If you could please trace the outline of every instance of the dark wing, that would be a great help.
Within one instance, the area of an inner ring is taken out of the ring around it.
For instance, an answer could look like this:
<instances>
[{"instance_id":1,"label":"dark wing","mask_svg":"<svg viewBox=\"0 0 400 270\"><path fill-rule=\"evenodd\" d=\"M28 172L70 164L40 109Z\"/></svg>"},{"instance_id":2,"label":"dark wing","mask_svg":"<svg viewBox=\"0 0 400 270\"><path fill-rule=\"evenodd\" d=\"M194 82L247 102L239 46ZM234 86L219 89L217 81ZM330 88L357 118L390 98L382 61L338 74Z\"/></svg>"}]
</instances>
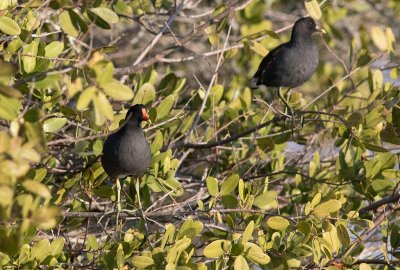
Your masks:
<instances>
[{"instance_id":1,"label":"dark wing","mask_svg":"<svg viewBox=\"0 0 400 270\"><path fill-rule=\"evenodd\" d=\"M251 82L251 87L253 88L257 88L258 86L263 84L262 77L263 79L263 73L267 70L272 66L275 66L278 57L286 46L286 42L273 49L264 57L260 64L256 73L255 73Z\"/></svg>"}]
</instances>

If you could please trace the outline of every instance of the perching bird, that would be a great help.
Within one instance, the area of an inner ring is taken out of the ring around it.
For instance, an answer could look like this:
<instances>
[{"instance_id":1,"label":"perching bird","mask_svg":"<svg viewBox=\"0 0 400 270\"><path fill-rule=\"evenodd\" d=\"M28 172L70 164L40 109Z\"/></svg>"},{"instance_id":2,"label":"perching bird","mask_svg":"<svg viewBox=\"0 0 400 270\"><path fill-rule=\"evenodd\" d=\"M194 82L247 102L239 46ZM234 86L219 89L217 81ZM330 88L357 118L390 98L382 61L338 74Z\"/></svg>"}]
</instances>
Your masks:
<instances>
[{"instance_id":1,"label":"perching bird","mask_svg":"<svg viewBox=\"0 0 400 270\"><path fill-rule=\"evenodd\" d=\"M148 168L151 161L151 153L150 146L146 139L141 126L141 121L148 121L149 117L145 108L142 104L138 104L131 107L128 111L126 115L125 121L121 127L114 133L108 136L103 147L103 154L101 157L101 163L106 173L111 179L116 181L117 189L117 196L118 210L120 210L120 190L121 188L119 179L127 176L140 177L145 173Z\"/></svg>"},{"instance_id":2,"label":"perching bird","mask_svg":"<svg viewBox=\"0 0 400 270\"><path fill-rule=\"evenodd\" d=\"M257 71L253 77L251 85L253 89L261 85L273 87L278 87L278 96L284 103L292 117L294 113L288 103L282 95L281 91L281 87L286 87L291 88L299 86L306 82L314 73L318 65L319 57L317 48L312 38L313 33L324 32L322 28L318 26L312 18L308 17L304 17L296 21L293 28L290 41L279 46L271 50L262 60Z\"/></svg>"}]
</instances>

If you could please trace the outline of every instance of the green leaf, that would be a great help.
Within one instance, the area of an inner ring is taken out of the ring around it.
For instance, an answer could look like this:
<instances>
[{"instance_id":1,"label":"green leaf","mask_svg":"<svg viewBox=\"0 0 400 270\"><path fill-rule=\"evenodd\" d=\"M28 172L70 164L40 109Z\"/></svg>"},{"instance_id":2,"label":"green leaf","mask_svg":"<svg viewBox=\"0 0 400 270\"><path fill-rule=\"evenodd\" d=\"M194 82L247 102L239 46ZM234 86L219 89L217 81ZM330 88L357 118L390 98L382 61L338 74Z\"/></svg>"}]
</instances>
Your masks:
<instances>
[{"instance_id":1,"label":"green leaf","mask_svg":"<svg viewBox=\"0 0 400 270\"><path fill-rule=\"evenodd\" d=\"M217 258L221 256L226 252L229 252L230 249L232 244L230 241L226 240L217 240L212 242L204 248L203 252L204 256L208 257L209 258Z\"/></svg>"},{"instance_id":2,"label":"green leaf","mask_svg":"<svg viewBox=\"0 0 400 270\"><path fill-rule=\"evenodd\" d=\"M254 199L254 205L262 209L268 209L273 208L276 206L277 192L275 191L268 191L258 196Z\"/></svg>"},{"instance_id":3,"label":"green leaf","mask_svg":"<svg viewBox=\"0 0 400 270\"><path fill-rule=\"evenodd\" d=\"M10 98L0 94L0 118L5 120L9 120L10 121L15 119L18 115L20 108L21 105L19 100L15 98Z\"/></svg>"},{"instance_id":4,"label":"green leaf","mask_svg":"<svg viewBox=\"0 0 400 270\"><path fill-rule=\"evenodd\" d=\"M118 244L118 246L116 254L116 260L118 269L122 269L124 266L125 260L123 248L122 244Z\"/></svg>"},{"instance_id":5,"label":"green leaf","mask_svg":"<svg viewBox=\"0 0 400 270\"><path fill-rule=\"evenodd\" d=\"M288 220L282 217L278 216L273 216L268 219L267 222L268 227L272 228L272 229L280 231L285 229L290 226L290 224Z\"/></svg>"},{"instance_id":6,"label":"green leaf","mask_svg":"<svg viewBox=\"0 0 400 270\"><path fill-rule=\"evenodd\" d=\"M371 29L371 37L373 42L378 49L382 51L386 51L388 49L387 38L386 40L386 35L383 29L377 26L373 26Z\"/></svg>"},{"instance_id":7,"label":"green leaf","mask_svg":"<svg viewBox=\"0 0 400 270\"><path fill-rule=\"evenodd\" d=\"M114 116L113 109L109 101L105 95L103 93L99 92L94 97L94 104L108 120L113 120Z\"/></svg>"},{"instance_id":8,"label":"green leaf","mask_svg":"<svg viewBox=\"0 0 400 270\"><path fill-rule=\"evenodd\" d=\"M244 231L242 237L241 243L244 244L248 242L251 238L254 231L254 227L255 225L253 220L251 220Z\"/></svg>"},{"instance_id":9,"label":"green leaf","mask_svg":"<svg viewBox=\"0 0 400 270\"><path fill-rule=\"evenodd\" d=\"M92 86L84 90L80 95L77 102L76 107L77 110L81 111L87 108L89 104L92 100L94 96L96 91L96 87Z\"/></svg>"},{"instance_id":10,"label":"green leaf","mask_svg":"<svg viewBox=\"0 0 400 270\"><path fill-rule=\"evenodd\" d=\"M372 270L371 266L365 263L361 263L359 266L359 270Z\"/></svg>"},{"instance_id":11,"label":"green leaf","mask_svg":"<svg viewBox=\"0 0 400 270\"><path fill-rule=\"evenodd\" d=\"M62 30L67 34L73 37L77 37L79 34L78 30L76 28L73 23L69 12L67 11L63 11L59 16L59 24Z\"/></svg>"},{"instance_id":12,"label":"green leaf","mask_svg":"<svg viewBox=\"0 0 400 270\"><path fill-rule=\"evenodd\" d=\"M257 245L253 243L249 242L248 241L245 245L244 252L245 253L247 258L254 262L258 264L264 265L269 263L271 259L270 258L267 254L265 254L261 248Z\"/></svg>"},{"instance_id":13,"label":"green leaf","mask_svg":"<svg viewBox=\"0 0 400 270\"><path fill-rule=\"evenodd\" d=\"M56 257L60 255L63 250L65 242L64 238L60 237L52 241L50 245L50 255L54 256Z\"/></svg>"},{"instance_id":14,"label":"green leaf","mask_svg":"<svg viewBox=\"0 0 400 270\"><path fill-rule=\"evenodd\" d=\"M133 92L131 88L120 83L116 80L112 80L111 82L104 85L103 86L104 92L109 96L116 100L122 101L129 100L133 98Z\"/></svg>"},{"instance_id":15,"label":"green leaf","mask_svg":"<svg viewBox=\"0 0 400 270\"><path fill-rule=\"evenodd\" d=\"M250 46L249 46L251 50L252 50L263 57L264 57L268 54L268 50L261 44L260 43L253 40L251 41L250 42Z\"/></svg>"},{"instance_id":16,"label":"green leaf","mask_svg":"<svg viewBox=\"0 0 400 270\"><path fill-rule=\"evenodd\" d=\"M172 95L170 95L167 97L158 105L157 110L157 119L161 119L168 115L172 108L175 101L175 97Z\"/></svg>"},{"instance_id":17,"label":"green leaf","mask_svg":"<svg viewBox=\"0 0 400 270\"><path fill-rule=\"evenodd\" d=\"M38 182L37 182L30 180L25 180L22 184L23 187L28 191L44 198L49 198L51 197L51 193L49 189L44 185Z\"/></svg>"},{"instance_id":18,"label":"green leaf","mask_svg":"<svg viewBox=\"0 0 400 270\"><path fill-rule=\"evenodd\" d=\"M96 7L98 8L94 8L90 9L90 10L105 21L110 24L114 24L118 22L119 20L118 16L111 9L102 7Z\"/></svg>"},{"instance_id":19,"label":"green leaf","mask_svg":"<svg viewBox=\"0 0 400 270\"><path fill-rule=\"evenodd\" d=\"M350 244L350 237L348 232L346 228L343 224L338 224L336 228L337 228L337 235L339 240L343 247L347 248Z\"/></svg>"},{"instance_id":20,"label":"green leaf","mask_svg":"<svg viewBox=\"0 0 400 270\"><path fill-rule=\"evenodd\" d=\"M203 224L199 221L194 221L190 218L184 222L179 230L177 235L176 238L178 240L184 238L182 237L186 237L192 239L198 236L202 232L203 228Z\"/></svg>"},{"instance_id":21,"label":"green leaf","mask_svg":"<svg viewBox=\"0 0 400 270\"><path fill-rule=\"evenodd\" d=\"M348 118L347 120L351 126L356 127L363 123L364 119L364 115L359 112L353 112Z\"/></svg>"},{"instance_id":22,"label":"green leaf","mask_svg":"<svg viewBox=\"0 0 400 270\"><path fill-rule=\"evenodd\" d=\"M31 256L36 259L40 262L44 261L46 257L50 254L50 244L49 240L45 239L43 239L39 241L31 248Z\"/></svg>"},{"instance_id":23,"label":"green leaf","mask_svg":"<svg viewBox=\"0 0 400 270\"><path fill-rule=\"evenodd\" d=\"M64 48L64 43L62 42L56 41L51 42L53 43L48 44L45 48L45 56L50 58L54 58L57 57L63 52Z\"/></svg>"},{"instance_id":24,"label":"green leaf","mask_svg":"<svg viewBox=\"0 0 400 270\"><path fill-rule=\"evenodd\" d=\"M317 193L314 197L311 202L311 206L314 207L320 203L322 195L320 194L322 193Z\"/></svg>"},{"instance_id":25,"label":"green leaf","mask_svg":"<svg viewBox=\"0 0 400 270\"><path fill-rule=\"evenodd\" d=\"M234 264L234 270L248 270L250 269L246 260L243 256L240 255L236 257Z\"/></svg>"},{"instance_id":26,"label":"green leaf","mask_svg":"<svg viewBox=\"0 0 400 270\"><path fill-rule=\"evenodd\" d=\"M334 199L327 201L316 206L313 211L312 213L318 218L322 218L326 217L331 213L336 212L341 208L342 204L339 200L335 200Z\"/></svg>"},{"instance_id":27,"label":"green leaf","mask_svg":"<svg viewBox=\"0 0 400 270\"><path fill-rule=\"evenodd\" d=\"M206 180L206 184L209 191L209 194L214 197L217 197L219 192L218 181L216 178L209 176Z\"/></svg>"},{"instance_id":28,"label":"green leaf","mask_svg":"<svg viewBox=\"0 0 400 270\"><path fill-rule=\"evenodd\" d=\"M139 89L135 95L133 102L135 104L143 104L145 105L150 104L154 101L156 94L153 84L149 83L144 83Z\"/></svg>"},{"instance_id":29,"label":"green leaf","mask_svg":"<svg viewBox=\"0 0 400 270\"><path fill-rule=\"evenodd\" d=\"M136 268L143 269L151 266L154 265L154 261L151 257L143 256L133 256L131 260L131 262Z\"/></svg>"},{"instance_id":30,"label":"green leaf","mask_svg":"<svg viewBox=\"0 0 400 270\"><path fill-rule=\"evenodd\" d=\"M318 0L312 0L310 1L306 1L304 2L305 6L306 9L309 14L314 20L318 20L321 18L322 14L321 10L317 1Z\"/></svg>"},{"instance_id":31,"label":"green leaf","mask_svg":"<svg viewBox=\"0 0 400 270\"><path fill-rule=\"evenodd\" d=\"M239 175L235 174L233 174L223 181L222 185L221 186L221 195L228 195L232 193L236 188L239 182Z\"/></svg>"},{"instance_id":32,"label":"green leaf","mask_svg":"<svg viewBox=\"0 0 400 270\"><path fill-rule=\"evenodd\" d=\"M163 135L161 131L159 129L156 133L155 137L152 143L151 144L151 152L153 155L160 150L163 144Z\"/></svg>"},{"instance_id":33,"label":"green leaf","mask_svg":"<svg viewBox=\"0 0 400 270\"><path fill-rule=\"evenodd\" d=\"M12 36L17 36L21 34L21 30L18 24L12 19L8 17L4 16L0 16L0 31L1 31L6 34Z\"/></svg>"},{"instance_id":34,"label":"green leaf","mask_svg":"<svg viewBox=\"0 0 400 270\"><path fill-rule=\"evenodd\" d=\"M64 127L67 122L67 118L49 118L44 121L43 128L44 131L50 133L54 133L61 129L63 127Z\"/></svg>"},{"instance_id":35,"label":"green leaf","mask_svg":"<svg viewBox=\"0 0 400 270\"><path fill-rule=\"evenodd\" d=\"M29 44L25 46L23 50L23 54L28 55L33 55L31 56L22 56L22 58L24 70L26 73L30 73L35 70L36 64L36 58L38 51L39 42L38 40L34 40Z\"/></svg>"}]
</instances>

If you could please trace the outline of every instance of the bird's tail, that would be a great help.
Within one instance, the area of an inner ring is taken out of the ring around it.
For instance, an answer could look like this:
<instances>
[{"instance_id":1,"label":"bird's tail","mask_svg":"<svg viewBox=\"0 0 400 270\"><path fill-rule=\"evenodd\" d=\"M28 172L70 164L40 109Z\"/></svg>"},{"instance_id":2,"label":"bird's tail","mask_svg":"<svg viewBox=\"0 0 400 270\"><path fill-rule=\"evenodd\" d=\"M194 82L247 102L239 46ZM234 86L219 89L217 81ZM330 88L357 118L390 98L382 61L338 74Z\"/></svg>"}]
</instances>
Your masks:
<instances>
[{"instance_id":1,"label":"bird's tail","mask_svg":"<svg viewBox=\"0 0 400 270\"><path fill-rule=\"evenodd\" d=\"M258 88L259 86L260 84L261 86L260 78L258 77L253 77L250 84L250 88L253 89L253 90Z\"/></svg>"}]
</instances>

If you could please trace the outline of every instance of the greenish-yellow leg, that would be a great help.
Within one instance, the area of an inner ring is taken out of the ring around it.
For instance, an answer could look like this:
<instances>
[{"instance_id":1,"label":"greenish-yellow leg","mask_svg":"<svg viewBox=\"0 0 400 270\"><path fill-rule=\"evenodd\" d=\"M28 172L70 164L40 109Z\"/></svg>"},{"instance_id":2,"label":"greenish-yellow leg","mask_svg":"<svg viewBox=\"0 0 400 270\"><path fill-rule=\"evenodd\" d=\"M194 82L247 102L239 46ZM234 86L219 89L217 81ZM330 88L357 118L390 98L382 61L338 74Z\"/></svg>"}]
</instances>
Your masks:
<instances>
[{"instance_id":1,"label":"greenish-yellow leg","mask_svg":"<svg viewBox=\"0 0 400 270\"><path fill-rule=\"evenodd\" d=\"M140 196L140 183L139 179L136 179L135 184L135 188L137 195L139 206L139 208L142 212L142 206Z\"/></svg>"},{"instance_id":2,"label":"greenish-yellow leg","mask_svg":"<svg viewBox=\"0 0 400 270\"><path fill-rule=\"evenodd\" d=\"M119 217L121 209L121 186L119 178L117 178L116 181L117 197L117 209L116 226L116 227L118 231L119 223Z\"/></svg>"},{"instance_id":3,"label":"greenish-yellow leg","mask_svg":"<svg viewBox=\"0 0 400 270\"><path fill-rule=\"evenodd\" d=\"M289 115L293 118L293 110L289 104L283 96L281 91L281 87L279 87L278 90L278 96L283 102L288 110Z\"/></svg>"}]
</instances>

